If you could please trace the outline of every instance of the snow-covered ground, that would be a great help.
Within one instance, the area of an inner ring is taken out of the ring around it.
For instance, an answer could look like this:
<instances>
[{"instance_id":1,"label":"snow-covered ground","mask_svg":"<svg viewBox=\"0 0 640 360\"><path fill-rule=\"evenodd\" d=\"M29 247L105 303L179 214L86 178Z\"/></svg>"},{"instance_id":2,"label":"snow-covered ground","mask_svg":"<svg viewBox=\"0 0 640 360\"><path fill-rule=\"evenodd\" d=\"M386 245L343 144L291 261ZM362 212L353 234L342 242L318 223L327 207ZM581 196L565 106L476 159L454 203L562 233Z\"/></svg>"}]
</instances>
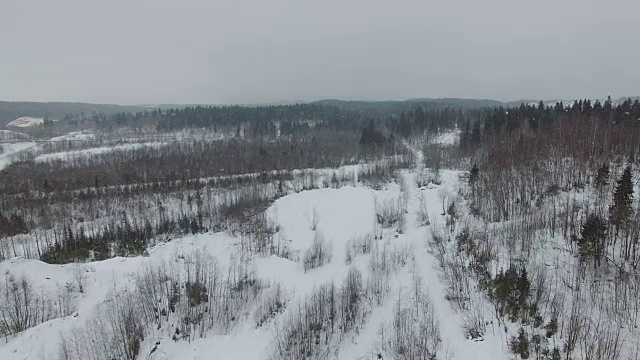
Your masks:
<instances>
[{"instance_id":1,"label":"snow-covered ground","mask_svg":"<svg viewBox=\"0 0 640 360\"><path fill-rule=\"evenodd\" d=\"M1 143L4 149L4 153L0 153L0 170L1 170L13 162L17 161L17 154L25 152L34 152L39 148L38 143L31 141L23 141L25 142L11 143ZM47 140L52 142L70 140L80 140L91 139L95 137L94 133L86 132L73 132L60 136ZM4 136L14 138L25 138L30 139L29 135L8 130L0 130L0 139ZM95 149L86 150L87 154L94 153L99 153L107 151L111 151L109 147L101 150ZM45 158L50 155L52 160L53 159L60 155L62 158L69 158L63 153L58 153L59 155L51 154L43 155Z\"/></svg>"},{"instance_id":2,"label":"snow-covered ground","mask_svg":"<svg viewBox=\"0 0 640 360\"><path fill-rule=\"evenodd\" d=\"M417 188L415 177L424 172L422 152L407 143L415 154L416 168L402 173L398 183L390 183L378 190L358 185L357 179L349 186L292 193L275 201L265 212L268 219L278 226L274 237L288 248L290 256L285 257L260 255L245 250L241 236L228 233L209 233L182 237L151 247L147 256L117 258L83 264L53 265L34 260L15 258L0 263L0 274L29 277L35 291L53 298L57 307L69 309L60 312L69 315L49 320L0 342L0 360L40 359L45 360L59 359L61 339L69 339L85 329L86 324L104 316L103 309L117 297L135 287L141 273L150 268L171 264L179 268L191 254L200 251L215 258L217 266L223 275L239 257L247 260L259 280L282 286L287 306L264 326L256 326L253 314L257 305L250 305L228 331L212 331L205 337L174 341L166 331L152 331L144 341L138 359L168 360L189 359L266 359L273 353L275 339L284 323L319 286L330 282L340 286L350 269L358 269L366 280L377 277L372 264L381 253L407 257L390 276L388 292L380 304L370 304L364 313L362 325L333 345L331 359L364 359L393 358L383 335L391 332L397 303L416 301L412 294L418 282L422 283L424 292L431 300L439 322L442 342L441 355L454 359L500 360L509 358L503 330L490 324L482 342L467 340L464 314L457 312L445 298L446 290L436 258L429 250L430 231L445 227L445 218L442 214L442 194L455 194L460 186L459 172L444 170L439 173L441 183ZM164 142L128 144L38 155L36 161L66 160L116 151L132 150L147 146L160 147ZM308 270L302 265L305 253L319 236L326 240L332 251L331 261L317 268ZM393 204L404 201L406 208L406 222L383 229L377 220L377 209L384 204ZM5 152L0 157L0 170L12 161L18 152L32 150L37 144L32 142L5 145ZM459 137L459 130L439 135L433 142L445 145L454 145ZM363 239L373 239L373 251L361 253L351 251L355 242ZM417 217L418 209L426 203L431 225L423 226ZM72 133L49 140L90 139L94 135L89 133ZM334 170L357 173L357 164ZM80 278L84 286L80 292Z\"/></svg>"},{"instance_id":3,"label":"snow-covered ground","mask_svg":"<svg viewBox=\"0 0 640 360\"><path fill-rule=\"evenodd\" d=\"M63 161L98 155L116 151L123 151L134 150L146 147L152 147L157 148L166 145L166 143L158 142L151 143L135 143L111 146L99 147L86 149L52 153L40 155L35 158L35 161L45 162L59 160Z\"/></svg>"},{"instance_id":4,"label":"snow-covered ground","mask_svg":"<svg viewBox=\"0 0 640 360\"><path fill-rule=\"evenodd\" d=\"M14 120L10 122L10 123L6 125L9 126L23 128L31 127L41 125L43 124L44 120L43 118L35 117L21 117L19 118Z\"/></svg>"},{"instance_id":5,"label":"snow-covered ground","mask_svg":"<svg viewBox=\"0 0 640 360\"><path fill-rule=\"evenodd\" d=\"M432 141L432 143L436 144L445 145L455 145L459 140L461 131L459 130L454 130L452 131L443 133L435 137Z\"/></svg>"},{"instance_id":6,"label":"snow-covered ground","mask_svg":"<svg viewBox=\"0 0 640 360\"><path fill-rule=\"evenodd\" d=\"M3 169L15 160L17 155L22 152L30 149L38 145L34 142L22 142L18 143L6 143L2 144L4 151L3 153L0 153L0 171Z\"/></svg>"},{"instance_id":7,"label":"snow-covered ground","mask_svg":"<svg viewBox=\"0 0 640 360\"><path fill-rule=\"evenodd\" d=\"M463 315L456 312L445 298L445 286L441 281L436 259L428 250L430 227L444 227L441 204L442 192L455 192L459 184L459 173L452 171L441 171L442 184L419 188L414 180L415 172L405 171L402 175L403 185L392 183L378 191L365 187L348 186L338 189L321 189L291 194L277 200L265 213L278 225L278 231L274 236L289 246L291 257L250 255L250 261L259 279L282 285L288 301L285 311L265 326L256 327L252 317L248 311L229 332L222 334L213 332L205 338L197 338L191 341L174 341L166 334L159 332L145 340L138 359L172 360L185 359L266 359L273 352L274 340L280 325L317 286L331 282L339 286L351 267L360 270L365 278L372 276L371 258L379 249L404 249L408 259L391 277L389 293L381 304L372 306L364 316L364 324L340 342L330 359L375 359L382 354L381 334L392 326L395 303L409 296L417 278L423 279L425 292L431 299L439 320L444 352L449 352L456 359L498 360L509 358L501 329L488 330L483 341L475 342L466 339ZM76 283L80 272L86 285L82 293L73 290L73 315L48 321L0 343L0 360L57 359L61 337L70 337L71 332L97 316L99 308L111 301L113 293L133 286L137 275L147 267L165 262L180 263L186 255L199 249L215 257L221 270L227 268L231 260L247 253L241 249L241 239L226 233L209 233L180 238L151 248L148 256L112 259L85 264L51 265L39 261L16 258L0 263L0 273L25 274L33 281L34 288L53 293ZM406 222L400 232L396 226L382 230L376 221L376 205L404 197L407 201ZM333 255L329 263L305 272L301 259L319 233L330 245ZM356 239L375 235L375 249L372 253L358 254L347 264L347 248ZM427 201L431 226L421 226L416 217L417 210L421 206L420 195Z\"/></svg>"},{"instance_id":8,"label":"snow-covered ground","mask_svg":"<svg viewBox=\"0 0 640 360\"><path fill-rule=\"evenodd\" d=\"M71 132L67 134L51 138L51 139L48 140L54 142L56 141L73 140L84 140L93 139L95 138L95 134L91 132L87 131L78 131L74 132Z\"/></svg>"},{"instance_id":9,"label":"snow-covered ground","mask_svg":"<svg viewBox=\"0 0 640 360\"><path fill-rule=\"evenodd\" d=\"M8 130L0 130L0 140L9 141L24 140L28 140L32 138L27 134L19 132Z\"/></svg>"}]
</instances>

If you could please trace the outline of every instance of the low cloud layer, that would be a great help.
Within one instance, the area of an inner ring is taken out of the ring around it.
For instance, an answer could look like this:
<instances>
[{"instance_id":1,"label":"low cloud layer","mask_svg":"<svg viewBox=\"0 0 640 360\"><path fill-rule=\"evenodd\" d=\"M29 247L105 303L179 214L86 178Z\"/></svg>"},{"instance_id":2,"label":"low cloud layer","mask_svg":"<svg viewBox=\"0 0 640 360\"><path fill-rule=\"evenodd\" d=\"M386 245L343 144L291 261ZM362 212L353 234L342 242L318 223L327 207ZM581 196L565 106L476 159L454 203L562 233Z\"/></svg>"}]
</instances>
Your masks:
<instances>
[{"instance_id":1,"label":"low cloud layer","mask_svg":"<svg viewBox=\"0 0 640 360\"><path fill-rule=\"evenodd\" d=\"M358 0L332 1L273 0L217 1L117 0L98 2L79 0L7 0L0 2L0 100L77 101L130 104L153 103L252 103L329 98L356 99L401 99L419 97L447 97L490 98L499 100L572 98L640 95L640 51L635 44L640 25L635 19L640 6L636 1L568 0L564 1L462 0L447 2Z\"/></svg>"}]
</instances>

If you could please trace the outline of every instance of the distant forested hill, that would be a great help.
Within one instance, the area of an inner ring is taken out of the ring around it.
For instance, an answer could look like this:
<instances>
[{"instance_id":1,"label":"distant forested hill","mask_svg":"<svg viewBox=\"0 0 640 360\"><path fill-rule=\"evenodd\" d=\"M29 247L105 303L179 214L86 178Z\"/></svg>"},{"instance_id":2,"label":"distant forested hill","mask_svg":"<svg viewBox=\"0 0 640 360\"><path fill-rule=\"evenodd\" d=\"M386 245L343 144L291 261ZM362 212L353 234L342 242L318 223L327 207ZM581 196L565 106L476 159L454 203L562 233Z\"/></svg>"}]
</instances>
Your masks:
<instances>
[{"instance_id":1,"label":"distant forested hill","mask_svg":"<svg viewBox=\"0 0 640 360\"><path fill-rule=\"evenodd\" d=\"M149 107L141 106L125 106L106 104L73 103L59 102L16 102L0 101L0 127L4 127L10 122L16 119L24 116L39 117L46 117L57 120L63 118L68 115L90 115L93 113L113 114L123 112L137 112L151 109Z\"/></svg>"},{"instance_id":2,"label":"distant forested hill","mask_svg":"<svg viewBox=\"0 0 640 360\"><path fill-rule=\"evenodd\" d=\"M328 106L332 106L349 111L358 113L366 117L383 117L393 115L412 110L418 107L431 110L441 110L446 108L465 109L473 109L489 107L496 107L504 105L502 102L492 100L478 99L459 99L455 98L429 99L412 99L400 101L348 101L333 99L321 100L313 103Z\"/></svg>"},{"instance_id":3,"label":"distant forested hill","mask_svg":"<svg viewBox=\"0 0 640 360\"><path fill-rule=\"evenodd\" d=\"M132 105L127 106L108 104L73 103L61 102L14 102L0 101L0 127L4 127L10 122L23 116L38 117L47 117L54 120L90 118L97 116L102 118L106 116L110 117L119 114L127 114L132 115L143 112L150 112L155 109L170 110L171 115L175 116L174 112L185 108L200 109L197 115L193 111L187 112L188 117L187 122L198 122L203 112L207 113L207 119L212 120L216 116L210 116L211 112L220 113L220 109L231 109L237 115L256 115L253 113L267 114L276 109L288 109L283 105L276 105L214 106L195 106L168 104L154 106ZM301 103L296 106L300 108L329 108L347 112L360 118L382 118L392 116L397 116L404 112L412 111L418 108L437 111L447 109L472 109L497 107L504 104L500 102L491 100L461 99L448 98L450 99L413 99L401 101L349 101L329 99L308 103ZM179 119L172 118L173 123Z\"/></svg>"}]
</instances>

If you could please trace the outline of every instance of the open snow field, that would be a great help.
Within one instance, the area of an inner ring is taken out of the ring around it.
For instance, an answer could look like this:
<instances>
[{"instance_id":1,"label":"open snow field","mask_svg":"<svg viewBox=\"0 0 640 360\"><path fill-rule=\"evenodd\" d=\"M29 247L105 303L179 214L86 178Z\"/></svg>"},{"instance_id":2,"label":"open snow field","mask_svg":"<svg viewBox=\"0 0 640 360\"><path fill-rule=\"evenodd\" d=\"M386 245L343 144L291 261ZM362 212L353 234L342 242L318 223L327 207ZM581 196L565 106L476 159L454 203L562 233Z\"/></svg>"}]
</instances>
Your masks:
<instances>
[{"instance_id":1,"label":"open snow field","mask_svg":"<svg viewBox=\"0 0 640 360\"><path fill-rule=\"evenodd\" d=\"M124 151L140 149L140 148L147 147L157 148L166 145L166 143L158 142L154 142L152 143L135 143L111 146L98 147L80 150L50 153L36 156L35 161L45 162L58 160L63 161L89 157L116 151Z\"/></svg>"},{"instance_id":2,"label":"open snow field","mask_svg":"<svg viewBox=\"0 0 640 360\"><path fill-rule=\"evenodd\" d=\"M107 146L94 147L80 150L62 151L37 155L34 160L39 162L60 161L65 161L86 158L111 152L136 150L145 147L158 148L166 145L168 143L156 141L154 142L138 142ZM25 142L7 143L0 143L4 148L4 152L0 154L0 170L12 163L18 160L17 154L29 152L37 154L41 147L38 143L31 141L23 141ZM68 141L79 141L95 139L95 134L88 132L72 132L67 134L48 139L47 142L54 143ZM0 135L14 133L10 131L6 130L1 130ZM19 135L26 136L25 134L15 133Z\"/></svg>"}]
</instances>

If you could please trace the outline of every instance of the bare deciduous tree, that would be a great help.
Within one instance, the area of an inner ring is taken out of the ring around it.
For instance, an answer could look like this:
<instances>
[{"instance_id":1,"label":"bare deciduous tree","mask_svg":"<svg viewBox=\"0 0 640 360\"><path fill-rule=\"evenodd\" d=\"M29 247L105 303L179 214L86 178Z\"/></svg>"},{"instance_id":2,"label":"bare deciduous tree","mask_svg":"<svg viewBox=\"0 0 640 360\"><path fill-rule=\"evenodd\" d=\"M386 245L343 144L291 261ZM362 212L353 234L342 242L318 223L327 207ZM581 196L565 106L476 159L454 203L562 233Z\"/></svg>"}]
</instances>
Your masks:
<instances>
[{"instance_id":1,"label":"bare deciduous tree","mask_svg":"<svg viewBox=\"0 0 640 360\"><path fill-rule=\"evenodd\" d=\"M309 227L311 231L316 231L318 225L321 219L321 217L318 209L314 206L312 210L310 212L308 207L303 214L306 220Z\"/></svg>"}]
</instances>

